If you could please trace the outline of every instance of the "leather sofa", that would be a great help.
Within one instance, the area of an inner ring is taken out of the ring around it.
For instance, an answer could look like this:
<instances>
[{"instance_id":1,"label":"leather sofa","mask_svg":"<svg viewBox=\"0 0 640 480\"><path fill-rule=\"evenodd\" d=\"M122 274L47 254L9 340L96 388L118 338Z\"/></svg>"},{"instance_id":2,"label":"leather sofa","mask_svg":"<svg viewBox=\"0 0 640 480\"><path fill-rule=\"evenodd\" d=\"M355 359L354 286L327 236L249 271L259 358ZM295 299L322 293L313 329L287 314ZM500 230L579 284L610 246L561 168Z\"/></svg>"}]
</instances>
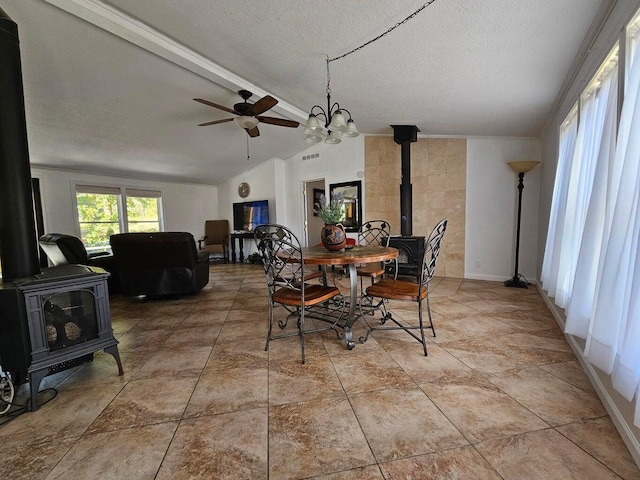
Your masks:
<instances>
[{"instance_id":1,"label":"leather sofa","mask_svg":"<svg viewBox=\"0 0 640 480\"><path fill-rule=\"evenodd\" d=\"M192 234L185 232L154 232L152 233L131 233L115 234L110 237L110 242L118 270L124 296L135 296L140 295L155 296L178 295L199 292L209 282L209 253L205 251L198 251Z\"/></svg>"},{"instance_id":2,"label":"leather sofa","mask_svg":"<svg viewBox=\"0 0 640 480\"><path fill-rule=\"evenodd\" d=\"M43 235L39 239L39 244L53 266L72 264L95 266L101 267L111 274L108 278L108 285L109 293L119 293L121 290L120 280L114 256L111 254L104 252L89 255L82 241L77 237L71 235L58 233L51 233Z\"/></svg>"}]
</instances>

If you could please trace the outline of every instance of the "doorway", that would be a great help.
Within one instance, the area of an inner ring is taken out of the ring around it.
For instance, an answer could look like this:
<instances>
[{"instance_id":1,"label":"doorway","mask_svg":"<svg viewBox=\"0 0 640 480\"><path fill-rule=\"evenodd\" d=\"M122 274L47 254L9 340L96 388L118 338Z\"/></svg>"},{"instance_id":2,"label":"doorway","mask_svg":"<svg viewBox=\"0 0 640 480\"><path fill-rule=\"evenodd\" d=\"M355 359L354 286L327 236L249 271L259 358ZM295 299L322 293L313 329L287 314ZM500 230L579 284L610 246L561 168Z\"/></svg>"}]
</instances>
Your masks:
<instances>
[{"instance_id":1,"label":"doorway","mask_svg":"<svg viewBox=\"0 0 640 480\"><path fill-rule=\"evenodd\" d=\"M304 182L303 190L304 206L304 225L305 241L307 246L313 246L321 242L320 236L321 230L324 223L320 217L315 214L313 206L319 195L325 193L325 181L323 178Z\"/></svg>"}]
</instances>

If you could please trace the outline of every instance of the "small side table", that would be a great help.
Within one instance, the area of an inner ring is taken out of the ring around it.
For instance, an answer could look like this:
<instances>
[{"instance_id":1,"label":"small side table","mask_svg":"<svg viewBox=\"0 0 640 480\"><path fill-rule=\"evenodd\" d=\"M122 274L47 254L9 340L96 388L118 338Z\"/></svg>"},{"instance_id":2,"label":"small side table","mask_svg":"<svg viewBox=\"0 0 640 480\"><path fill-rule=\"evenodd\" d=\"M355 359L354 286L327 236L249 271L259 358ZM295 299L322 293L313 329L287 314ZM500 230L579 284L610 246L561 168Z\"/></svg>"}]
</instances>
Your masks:
<instances>
[{"instance_id":1,"label":"small side table","mask_svg":"<svg viewBox=\"0 0 640 480\"><path fill-rule=\"evenodd\" d=\"M230 240L231 257L232 263L236 264L236 239L239 239L239 260L242 264L244 262L244 258L243 245L245 239L254 239L254 233L247 231L236 231L230 234Z\"/></svg>"}]
</instances>

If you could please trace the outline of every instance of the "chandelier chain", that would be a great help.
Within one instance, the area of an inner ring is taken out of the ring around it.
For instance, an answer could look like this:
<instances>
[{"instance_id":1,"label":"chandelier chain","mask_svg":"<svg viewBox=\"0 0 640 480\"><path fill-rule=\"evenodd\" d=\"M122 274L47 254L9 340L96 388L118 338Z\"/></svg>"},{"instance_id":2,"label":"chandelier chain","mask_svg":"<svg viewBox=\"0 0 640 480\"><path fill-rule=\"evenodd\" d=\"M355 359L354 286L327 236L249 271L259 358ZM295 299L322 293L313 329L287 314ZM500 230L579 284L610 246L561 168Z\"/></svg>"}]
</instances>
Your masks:
<instances>
[{"instance_id":1,"label":"chandelier chain","mask_svg":"<svg viewBox=\"0 0 640 480\"><path fill-rule=\"evenodd\" d=\"M380 39L388 34L395 29L404 24L414 17L423 10L435 2L437 0L429 0L414 12L403 20L397 23L393 26L383 33L361 45L339 56L329 59L327 55L327 70L328 78L329 80L328 67L329 63L333 61L341 59L359 50ZM327 84L327 89L329 92L329 87Z\"/></svg>"}]
</instances>

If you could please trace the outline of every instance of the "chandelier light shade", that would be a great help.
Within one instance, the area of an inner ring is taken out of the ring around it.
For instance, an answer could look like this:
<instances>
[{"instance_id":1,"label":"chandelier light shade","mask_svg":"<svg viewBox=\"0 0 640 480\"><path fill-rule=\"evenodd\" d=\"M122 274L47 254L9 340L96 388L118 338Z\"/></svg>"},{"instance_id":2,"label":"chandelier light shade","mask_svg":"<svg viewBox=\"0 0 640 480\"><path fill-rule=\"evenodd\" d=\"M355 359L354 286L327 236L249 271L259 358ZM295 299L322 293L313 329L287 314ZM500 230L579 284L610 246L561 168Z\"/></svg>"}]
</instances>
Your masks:
<instances>
[{"instance_id":1,"label":"chandelier light shade","mask_svg":"<svg viewBox=\"0 0 640 480\"><path fill-rule=\"evenodd\" d=\"M347 109L341 107L337 102L332 105L331 100L330 78L329 67L329 59L327 56L327 86L326 90L327 98L327 106L326 110L318 105L313 106L305 125L306 142L312 144L318 143L323 141L328 144L339 144L342 140L343 136L349 138L357 137L359 133L350 113ZM319 116L324 120L324 124L319 120ZM344 113L348 114L348 119L346 119Z\"/></svg>"},{"instance_id":2,"label":"chandelier light shade","mask_svg":"<svg viewBox=\"0 0 640 480\"><path fill-rule=\"evenodd\" d=\"M524 277L518 273L519 263L520 236L521 222L522 193L524 188L524 176L534 168L542 162L536 161L517 161L513 162L508 162L508 164L518 175L518 187L519 192L518 199L517 222L515 260L515 266L514 277L504 282L505 287L528 288L528 283Z\"/></svg>"}]
</instances>

